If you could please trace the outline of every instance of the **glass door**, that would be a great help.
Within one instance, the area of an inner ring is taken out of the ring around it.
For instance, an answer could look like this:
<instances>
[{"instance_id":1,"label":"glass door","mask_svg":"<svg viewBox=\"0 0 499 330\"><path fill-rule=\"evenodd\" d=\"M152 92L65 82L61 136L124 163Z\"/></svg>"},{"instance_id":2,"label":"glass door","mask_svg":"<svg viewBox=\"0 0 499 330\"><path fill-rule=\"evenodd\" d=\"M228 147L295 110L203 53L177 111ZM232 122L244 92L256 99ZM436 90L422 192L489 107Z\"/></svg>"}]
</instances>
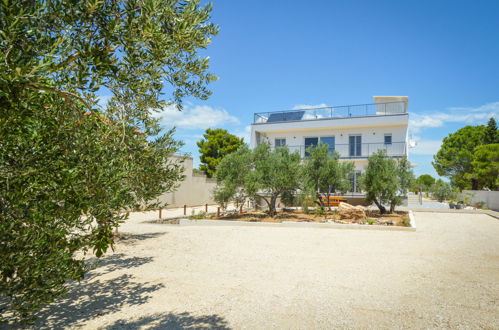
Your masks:
<instances>
[{"instance_id":1,"label":"glass door","mask_svg":"<svg viewBox=\"0 0 499 330\"><path fill-rule=\"evenodd\" d=\"M361 135L353 135L349 136L349 156L352 157L360 157L362 154L362 142Z\"/></svg>"}]
</instances>

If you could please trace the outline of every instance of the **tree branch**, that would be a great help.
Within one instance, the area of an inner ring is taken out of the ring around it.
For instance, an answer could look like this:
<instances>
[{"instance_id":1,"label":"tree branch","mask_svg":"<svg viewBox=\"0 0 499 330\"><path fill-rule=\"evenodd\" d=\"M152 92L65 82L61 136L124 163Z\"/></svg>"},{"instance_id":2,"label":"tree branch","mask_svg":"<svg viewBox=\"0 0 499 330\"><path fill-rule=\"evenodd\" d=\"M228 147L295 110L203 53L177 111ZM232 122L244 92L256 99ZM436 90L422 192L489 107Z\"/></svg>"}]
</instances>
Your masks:
<instances>
[{"instance_id":1,"label":"tree branch","mask_svg":"<svg viewBox=\"0 0 499 330\"><path fill-rule=\"evenodd\" d=\"M58 89L44 86L37 86L28 84L24 86L29 89L46 91L58 94L62 96L67 102L71 102L72 103L77 104L73 98L75 98L84 103L86 107L91 108L90 104L80 96L74 93L69 92L65 91L59 90Z\"/></svg>"}]
</instances>

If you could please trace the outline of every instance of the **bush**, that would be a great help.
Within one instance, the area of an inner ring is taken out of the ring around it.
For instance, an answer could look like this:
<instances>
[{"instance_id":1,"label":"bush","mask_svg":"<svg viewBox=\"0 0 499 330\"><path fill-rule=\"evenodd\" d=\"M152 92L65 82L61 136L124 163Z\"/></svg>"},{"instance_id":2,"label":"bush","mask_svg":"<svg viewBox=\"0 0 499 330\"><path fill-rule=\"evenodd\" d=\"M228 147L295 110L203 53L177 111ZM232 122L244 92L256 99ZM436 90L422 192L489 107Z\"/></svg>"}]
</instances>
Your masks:
<instances>
[{"instance_id":1,"label":"bush","mask_svg":"<svg viewBox=\"0 0 499 330\"><path fill-rule=\"evenodd\" d=\"M206 219L207 213L203 211L200 211L197 215L193 209L191 212L191 214L188 219L193 220Z\"/></svg>"},{"instance_id":2,"label":"bush","mask_svg":"<svg viewBox=\"0 0 499 330\"><path fill-rule=\"evenodd\" d=\"M451 200L456 198L457 196L456 192L455 192L450 184L440 179L433 185L432 190L432 196L440 202L442 202L446 200Z\"/></svg>"}]
</instances>

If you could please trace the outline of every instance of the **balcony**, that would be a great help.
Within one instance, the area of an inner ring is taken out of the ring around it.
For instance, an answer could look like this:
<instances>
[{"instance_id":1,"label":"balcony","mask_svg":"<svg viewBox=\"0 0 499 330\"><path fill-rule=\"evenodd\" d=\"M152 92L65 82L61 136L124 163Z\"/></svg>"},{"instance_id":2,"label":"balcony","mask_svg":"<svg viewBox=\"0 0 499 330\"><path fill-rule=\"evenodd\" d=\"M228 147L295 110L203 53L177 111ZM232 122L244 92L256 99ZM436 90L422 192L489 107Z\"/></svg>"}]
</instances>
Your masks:
<instances>
[{"instance_id":1,"label":"balcony","mask_svg":"<svg viewBox=\"0 0 499 330\"><path fill-rule=\"evenodd\" d=\"M390 144L378 143L343 144L335 144L334 146L330 146L329 149L332 152L338 152L340 156L340 159L366 159L379 150L385 150L387 156L396 158L406 156L407 154L407 144L404 142L394 142ZM298 152L302 158L308 156L308 152L305 151L309 148L314 146L294 145L296 146L288 145L289 152Z\"/></svg>"},{"instance_id":2,"label":"balcony","mask_svg":"<svg viewBox=\"0 0 499 330\"><path fill-rule=\"evenodd\" d=\"M270 112L265 112L255 113L253 124L277 123L327 119L374 116L386 116L390 115L403 114L407 113L407 102L403 101L399 101L395 102L377 103L355 105L339 106L294 110Z\"/></svg>"}]
</instances>

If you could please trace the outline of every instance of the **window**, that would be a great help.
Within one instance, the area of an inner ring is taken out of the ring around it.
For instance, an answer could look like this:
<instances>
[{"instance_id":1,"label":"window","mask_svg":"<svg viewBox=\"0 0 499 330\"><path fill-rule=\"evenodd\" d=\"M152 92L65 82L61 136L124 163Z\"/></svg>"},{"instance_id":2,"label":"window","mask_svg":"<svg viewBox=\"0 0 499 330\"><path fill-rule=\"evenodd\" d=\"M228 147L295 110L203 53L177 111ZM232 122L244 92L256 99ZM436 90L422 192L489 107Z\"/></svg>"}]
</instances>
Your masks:
<instances>
[{"instance_id":1,"label":"window","mask_svg":"<svg viewBox=\"0 0 499 330\"><path fill-rule=\"evenodd\" d=\"M308 137L310 138L305 138L305 155L306 157L310 155L307 149L311 147L316 147L318 144L319 138L317 137Z\"/></svg>"},{"instance_id":2,"label":"window","mask_svg":"<svg viewBox=\"0 0 499 330\"><path fill-rule=\"evenodd\" d=\"M391 145L392 143L392 134L385 134L384 137L384 144L387 145Z\"/></svg>"},{"instance_id":3,"label":"window","mask_svg":"<svg viewBox=\"0 0 499 330\"><path fill-rule=\"evenodd\" d=\"M352 157L358 157L362 155L362 139L361 135L353 135L349 136L349 156Z\"/></svg>"},{"instance_id":4,"label":"window","mask_svg":"<svg viewBox=\"0 0 499 330\"><path fill-rule=\"evenodd\" d=\"M327 144L328 146L328 151L330 152L334 152L335 150L335 137L333 136L329 136L331 137L320 137L320 143Z\"/></svg>"},{"instance_id":5,"label":"window","mask_svg":"<svg viewBox=\"0 0 499 330\"><path fill-rule=\"evenodd\" d=\"M327 136L325 137L313 137L305 138L305 156L309 156L309 154L306 150L311 147L315 147L320 143L322 143L328 145L328 149L330 153L335 151L335 137L333 136Z\"/></svg>"},{"instance_id":6,"label":"window","mask_svg":"<svg viewBox=\"0 0 499 330\"><path fill-rule=\"evenodd\" d=\"M275 146L276 148L286 146L286 139L284 138L276 138L275 141Z\"/></svg>"}]
</instances>

